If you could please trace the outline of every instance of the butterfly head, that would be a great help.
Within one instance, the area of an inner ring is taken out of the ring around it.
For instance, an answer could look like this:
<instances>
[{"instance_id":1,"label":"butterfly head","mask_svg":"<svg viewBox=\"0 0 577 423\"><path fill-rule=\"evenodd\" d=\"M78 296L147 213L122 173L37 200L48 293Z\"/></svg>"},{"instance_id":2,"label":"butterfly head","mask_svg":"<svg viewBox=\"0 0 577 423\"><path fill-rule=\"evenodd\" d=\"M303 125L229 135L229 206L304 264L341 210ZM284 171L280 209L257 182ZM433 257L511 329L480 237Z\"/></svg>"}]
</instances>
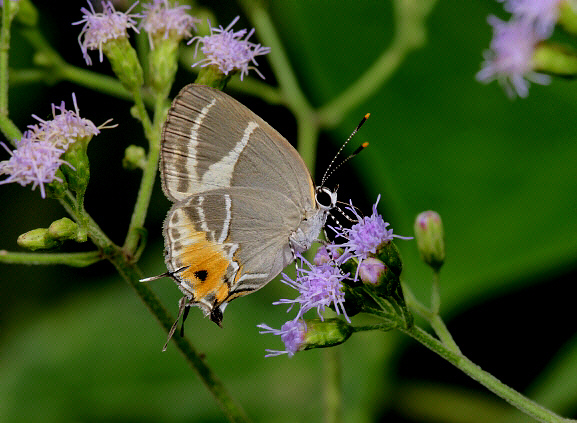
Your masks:
<instances>
[{"instance_id":1,"label":"butterfly head","mask_svg":"<svg viewBox=\"0 0 577 423\"><path fill-rule=\"evenodd\" d=\"M320 186L315 189L315 199L318 206L321 210L325 211L329 211L336 207L337 199L337 191L338 187L333 191L328 188L324 186Z\"/></svg>"}]
</instances>

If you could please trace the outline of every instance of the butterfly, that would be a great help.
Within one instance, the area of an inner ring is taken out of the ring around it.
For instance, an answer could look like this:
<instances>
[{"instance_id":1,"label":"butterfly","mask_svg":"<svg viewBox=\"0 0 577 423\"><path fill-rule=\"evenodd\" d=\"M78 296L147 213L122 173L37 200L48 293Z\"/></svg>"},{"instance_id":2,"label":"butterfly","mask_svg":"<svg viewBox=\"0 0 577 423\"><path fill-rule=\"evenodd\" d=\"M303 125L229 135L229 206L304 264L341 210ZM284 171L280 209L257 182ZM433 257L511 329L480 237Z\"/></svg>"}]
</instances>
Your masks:
<instances>
[{"instance_id":1,"label":"butterfly","mask_svg":"<svg viewBox=\"0 0 577 423\"><path fill-rule=\"evenodd\" d=\"M191 306L197 306L214 322L221 326L224 309L230 301L262 288L294 260L296 255L309 249L316 240L337 200L336 192L322 186L316 187L304 161L288 141L267 123L235 99L220 91L203 85L191 84L182 89L172 104L162 131L160 168L163 191L173 204L164 223L165 259L168 272L141 281L148 281L169 275L174 280L184 295L179 304L179 316L170 333L170 338L181 315L185 319Z\"/></svg>"}]
</instances>

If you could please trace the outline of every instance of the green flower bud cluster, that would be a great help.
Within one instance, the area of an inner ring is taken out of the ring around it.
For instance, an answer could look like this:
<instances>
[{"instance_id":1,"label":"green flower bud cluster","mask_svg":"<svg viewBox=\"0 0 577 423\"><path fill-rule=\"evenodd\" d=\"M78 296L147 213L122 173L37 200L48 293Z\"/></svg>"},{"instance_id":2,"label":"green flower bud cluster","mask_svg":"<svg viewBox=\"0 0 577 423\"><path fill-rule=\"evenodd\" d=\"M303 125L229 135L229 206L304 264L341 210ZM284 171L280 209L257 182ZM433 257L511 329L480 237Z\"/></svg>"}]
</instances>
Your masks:
<instances>
[{"instance_id":1,"label":"green flower bud cluster","mask_svg":"<svg viewBox=\"0 0 577 423\"><path fill-rule=\"evenodd\" d=\"M40 228L29 231L19 236L17 241L18 245L32 251L54 249L61 245L65 240L74 240L77 238L78 230L78 225L68 218L64 217L62 219L55 221L47 228Z\"/></svg>"}]
</instances>

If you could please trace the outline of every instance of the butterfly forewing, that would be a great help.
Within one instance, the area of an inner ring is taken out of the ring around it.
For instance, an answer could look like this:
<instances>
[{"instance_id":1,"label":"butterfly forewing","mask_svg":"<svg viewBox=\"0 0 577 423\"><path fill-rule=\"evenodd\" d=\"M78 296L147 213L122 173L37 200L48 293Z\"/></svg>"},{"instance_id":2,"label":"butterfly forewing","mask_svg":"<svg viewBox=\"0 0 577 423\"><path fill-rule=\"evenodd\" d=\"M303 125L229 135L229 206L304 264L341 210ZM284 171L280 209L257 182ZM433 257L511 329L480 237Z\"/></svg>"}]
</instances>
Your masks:
<instances>
[{"instance_id":1,"label":"butterfly forewing","mask_svg":"<svg viewBox=\"0 0 577 423\"><path fill-rule=\"evenodd\" d=\"M304 210L312 210L315 206L313 181L303 161L294 148L274 129L250 110L226 94L206 86L191 84L183 89L173 103L163 130L161 170L164 192L173 201L183 200L191 195L214 189L234 186L255 187L282 193Z\"/></svg>"}]
</instances>

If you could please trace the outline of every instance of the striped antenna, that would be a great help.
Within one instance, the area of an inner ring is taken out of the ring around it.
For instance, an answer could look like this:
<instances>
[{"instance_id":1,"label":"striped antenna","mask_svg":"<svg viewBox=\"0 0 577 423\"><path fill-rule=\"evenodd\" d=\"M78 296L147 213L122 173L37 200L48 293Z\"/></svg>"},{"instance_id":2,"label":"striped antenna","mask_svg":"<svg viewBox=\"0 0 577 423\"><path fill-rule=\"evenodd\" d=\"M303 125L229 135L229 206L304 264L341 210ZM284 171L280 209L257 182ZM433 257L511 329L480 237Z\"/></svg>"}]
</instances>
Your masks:
<instances>
[{"instance_id":1,"label":"striped antenna","mask_svg":"<svg viewBox=\"0 0 577 423\"><path fill-rule=\"evenodd\" d=\"M340 148L330 163L325 172L321 181L321 186L324 186L329 177L345 163L354 157L361 152L364 148L368 147L369 143L367 142L364 143L355 150L354 152L333 168L333 166L337 158L348 143L358 131L370 116L370 113L367 113L360 122L345 142Z\"/></svg>"}]
</instances>

